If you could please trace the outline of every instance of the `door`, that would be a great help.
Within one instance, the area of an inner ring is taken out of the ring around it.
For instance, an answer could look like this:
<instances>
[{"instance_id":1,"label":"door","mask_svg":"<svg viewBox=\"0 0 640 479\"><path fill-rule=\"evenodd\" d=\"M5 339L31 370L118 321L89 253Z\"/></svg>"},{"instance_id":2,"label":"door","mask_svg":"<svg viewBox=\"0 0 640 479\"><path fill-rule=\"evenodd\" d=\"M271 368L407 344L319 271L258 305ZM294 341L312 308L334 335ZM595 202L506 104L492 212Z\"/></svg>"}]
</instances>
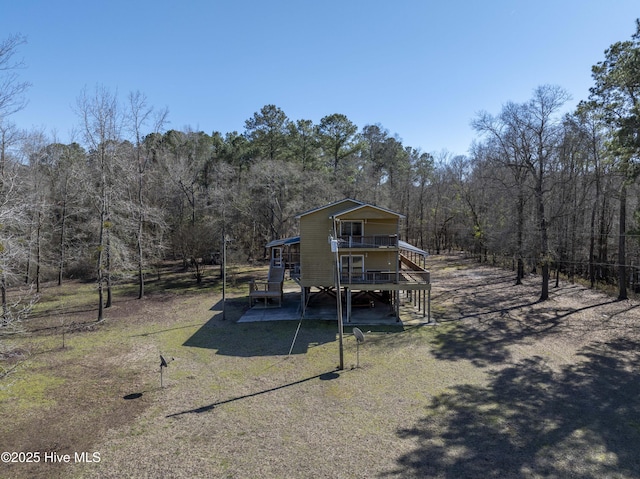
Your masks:
<instances>
[{"instance_id":1,"label":"door","mask_svg":"<svg viewBox=\"0 0 640 479\"><path fill-rule=\"evenodd\" d=\"M341 258L341 279L347 283L362 282L364 279L364 255L343 255Z\"/></svg>"},{"instance_id":2,"label":"door","mask_svg":"<svg viewBox=\"0 0 640 479\"><path fill-rule=\"evenodd\" d=\"M271 265L274 267L282 267L282 258L283 248L279 247L273 247L271 251Z\"/></svg>"}]
</instances>

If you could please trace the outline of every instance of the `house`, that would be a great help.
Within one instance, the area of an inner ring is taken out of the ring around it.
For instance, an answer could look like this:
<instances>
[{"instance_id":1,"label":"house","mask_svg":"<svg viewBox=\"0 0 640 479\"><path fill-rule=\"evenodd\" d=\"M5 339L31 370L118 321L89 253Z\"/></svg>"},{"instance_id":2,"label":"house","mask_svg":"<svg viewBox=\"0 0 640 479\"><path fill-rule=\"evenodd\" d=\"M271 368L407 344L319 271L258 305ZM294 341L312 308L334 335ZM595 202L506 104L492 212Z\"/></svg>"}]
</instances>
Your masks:
<instances>
[{"instance_id":1,"label":"house","mask_svg":"<svg viewBox=\"0 0 640 479\"><path fill-rule=\"evenodd\" d=\"M350 322L354 308L365 308L380 304L387 305L395 318L399 319L399 308L402 292L411 297L426 317L429 303L430 283L430 273L425 269L426 253L399 239L401 222L405 216L384 208L351 199L345 199L298 214L300 236L273 241L267 244L271 257L270 278L284 278L283 270L289 270L290 276L301 286L301 307L303 317L314 295L320 295L337 297L336 291L340 291L346 321ZM278 286L273 280L257 287L255 281L250 290L250 299L277 298L281 301L282 293L282 283Z\"/></svg>"}]
</instances>

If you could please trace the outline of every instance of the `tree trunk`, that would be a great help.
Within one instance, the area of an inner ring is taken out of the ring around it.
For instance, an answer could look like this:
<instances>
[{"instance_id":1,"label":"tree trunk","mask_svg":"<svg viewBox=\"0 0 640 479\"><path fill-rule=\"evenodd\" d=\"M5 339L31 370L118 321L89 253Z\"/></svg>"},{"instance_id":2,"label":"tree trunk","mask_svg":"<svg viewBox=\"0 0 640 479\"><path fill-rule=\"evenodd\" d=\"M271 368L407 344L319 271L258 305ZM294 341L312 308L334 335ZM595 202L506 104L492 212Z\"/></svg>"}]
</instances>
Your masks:
<instances>
[{"instance_id":1,"label":"tree trunk","mask_svg":"<svg viewBox=\"0 0 640 479\"><path fill-rule=\"evenodd\" d=\"M65 239L66 217L67 199L66 184L65 186L65 191L62 208L61 226L59 246L60 250L59 252L58 279L58 286L61 286L63 278L65 257L65 246L64 248Z\"/></svg>"},{"instance_id":2,"label":"tree trunk","mask_svg":"<svg viewBox=\"0 0 640 479\"><path fill-rule=\"evenodd\" d=\"M3 267L0 280L0 285L2 308L2 314L3 324L7 324L9 320L8 315L7 288L6 274Z\"/></svg>"},{"instance_id":3,"label":"tree trunk","mask_svg":"<svg viewBox=\"0 0 640 479\"><path fill-rule=\"evenodd\" d=\"M524 196L521 185L518 193L517 212L517 233L516 231L517 239L517 258L516 285L521 285L524 277L523 241L524 215Z\"/></svg>"},{"instance_id":4,"label":"tree trunk","mask_svg":"<svg viewBox=\"0 0 640 479\"><path fill-rule=\"evenodd\" d=\"M548 300L549 296L549 288L550 268L548 260L543 260L542 269L542 283L540 301L544 301Z\"/></svg>"},{"instance_id":5,"label":"tree trunk","mask_svg":"<svg viewBox=\"0 0 640 479\"><path fill-rule=\"evenodd\" d=\"M627 290L626 263L626 191L627 187L623 180L623 182L620 193L619 229L618 260L618 275L619 289L618 300L624 300L628 299Z\"/></svg>"},{"instance_id":6,"label":"tree trunk","mask_svg":"<svg viewBox=\"0 0 640 479\"><path fill-rule=\"evenodd\" d=\"M590 287L594 289L596 277L595 264L595 221L597 212L597 208L599 201L598 194L598 190L596 190L596 197L591 214L590 229L589 259L589 271Z\"/></svg>"},{"instance_id":7,"label":"tree trunk","mask_svg":"<svg viewBox=\"0 0 640 479\"><path fill-rule=\"evenodd\" d=\"M537 211L540 239L541 268L542 278L540 301L546 301L549 297L550 261L548 233L548 228L545 214L544 199L543 193L544 191L544 185L543 180L544 176L544 167L541 153L538 168L535 189L535 195L537 206Z\"/></svg>"},{"instance_id":8,"label":"tree trunk","mask_svg":"<svg viewBox=\"0 0 640 479\"><path fill-rule=\"evenodd\" d=\"M25 279L24 283L28 285L30 281L30 276L32 257L32 249L31 244L33 235L31 222L30 221L29 230L27 235L28 241L27 253L26 264Z\"/></svg>"},{"instance_id":9,"label":"tree trunk","mask_svg":"<svg viewBox=\"0 0 640 479\"><path fill-rule=\"evenodd\" d=\"M139 285L138 299L142 299L144 296L144 285L143 262L143 234L144 224L143 201L143 173L139 167L138 186L138 204L139 212L138 223L137 242L138 264L138 287Z\"/></svg>"},{"instance_id":10,"label":"tree trunk","mask_svg":"<svg viewBox=\"0 0 640 479\"><path fill-rule=\"evenodd\" d=\"M99 300L98 311L98 316L97 321L99 322L103 320L104 318L103 312L104 308L103 299L103 267L104 243L104 222L105 220L104 209L101 214L101 221L99 237L99 242L97 260L97 284Z\"/></svg>"},{"instance_id":11,"label":"tree trunk","mask_svg":"<svg viewBox=\"0 0 640 479\"><path fill-rule=\"evenodd\" d=\"M35 272L36 286L36 292L40 294L40 287L41 265L41 240L42 218L42 214L39 210L37 218L36 243L36 262L35 266L36 270Z\"/></svg>"},{"instance_id":12,"label":"tree trunk","mask_svg":"<svg viewBox=\"0 0 640 479\"><path fill-rule=\"evenodd\" d=\"M144 296L144 281L143 262L142 257L143 253L142 242L142 228L143 230L142 220L140 220L138 235L138 291L138 299L142 299Z\"/></svg>"},{"instance_id":13,"label":"tree trunk","mask_svg":"<svg viewBox=\"0 0 640 479\"><path fill-rule=\"evenodd\" d=\"M110 308L112 305L112 292L111 269L112 268L111 261L111 251L110 232L107 228L106 235L106 277L107 293L107 297L105 305L105 308Z\"/></svg>"}]
</instances>

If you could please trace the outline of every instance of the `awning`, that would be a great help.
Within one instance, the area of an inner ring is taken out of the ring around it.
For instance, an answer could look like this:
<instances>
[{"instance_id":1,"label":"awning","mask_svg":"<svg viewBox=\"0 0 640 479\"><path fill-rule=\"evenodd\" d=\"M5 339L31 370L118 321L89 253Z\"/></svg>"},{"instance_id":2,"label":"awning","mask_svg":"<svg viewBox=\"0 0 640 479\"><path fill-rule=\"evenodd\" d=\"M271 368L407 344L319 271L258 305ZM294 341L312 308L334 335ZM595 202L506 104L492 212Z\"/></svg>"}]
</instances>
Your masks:
<instances>
[{"instance_id":1,"label":"awning","mask_svg":"<svg viewBox=\"0 0 640 479\"><path fill-rule=\"evenodd\" d=\"M274 240L268 243L267 242L266 248L269 248L282 246L286 246L300 243L300 235L295 237L286 238L282 239Z\"/></svg>"},{"instance_id":2,"label":"awning","mask_svg":"<svg viewBox=\"0 0 640 479\"><path fill-rule=\"evenodd\" d=\"M428 254L427 252L412 245L404 241L399 240L401 241L398 241L398 245L399 249L410 251L414 253L422 255L426 257Z\"/></svg>"}]
</instances>

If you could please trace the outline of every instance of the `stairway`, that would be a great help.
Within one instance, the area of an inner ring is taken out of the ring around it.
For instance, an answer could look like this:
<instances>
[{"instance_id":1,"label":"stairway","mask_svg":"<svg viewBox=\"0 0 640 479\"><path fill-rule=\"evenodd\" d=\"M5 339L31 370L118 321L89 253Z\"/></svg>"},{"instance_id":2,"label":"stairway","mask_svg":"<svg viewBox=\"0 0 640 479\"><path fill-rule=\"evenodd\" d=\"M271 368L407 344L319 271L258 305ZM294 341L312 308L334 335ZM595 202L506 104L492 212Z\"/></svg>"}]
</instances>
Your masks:
<instances>
[{"instance_id":1,"label":"stairway","mask_svg":"<svg viewBox=\"0 0 640 479\"><path fill-rule=\"evenodd\" d=\"M282 263L277 267L272 260L270 267L268 277L268 283L283 283L285 274L284 264Z\"/></svg>"},{"instance_id":2,"label":"stairway","mask_svg":"<svg viewBox=\"0 0 640 479\"><path fill-rule=\"evenodd\" d=\"M285 272L284 263L275 261L271 261L267 282L251 281L249 285L249 292L250 304L252 304L253 300L264 299L266 307L269 298L277 299L279 306L281 306L283 297L283 285Z\"/></svg>"}]
</instances>

